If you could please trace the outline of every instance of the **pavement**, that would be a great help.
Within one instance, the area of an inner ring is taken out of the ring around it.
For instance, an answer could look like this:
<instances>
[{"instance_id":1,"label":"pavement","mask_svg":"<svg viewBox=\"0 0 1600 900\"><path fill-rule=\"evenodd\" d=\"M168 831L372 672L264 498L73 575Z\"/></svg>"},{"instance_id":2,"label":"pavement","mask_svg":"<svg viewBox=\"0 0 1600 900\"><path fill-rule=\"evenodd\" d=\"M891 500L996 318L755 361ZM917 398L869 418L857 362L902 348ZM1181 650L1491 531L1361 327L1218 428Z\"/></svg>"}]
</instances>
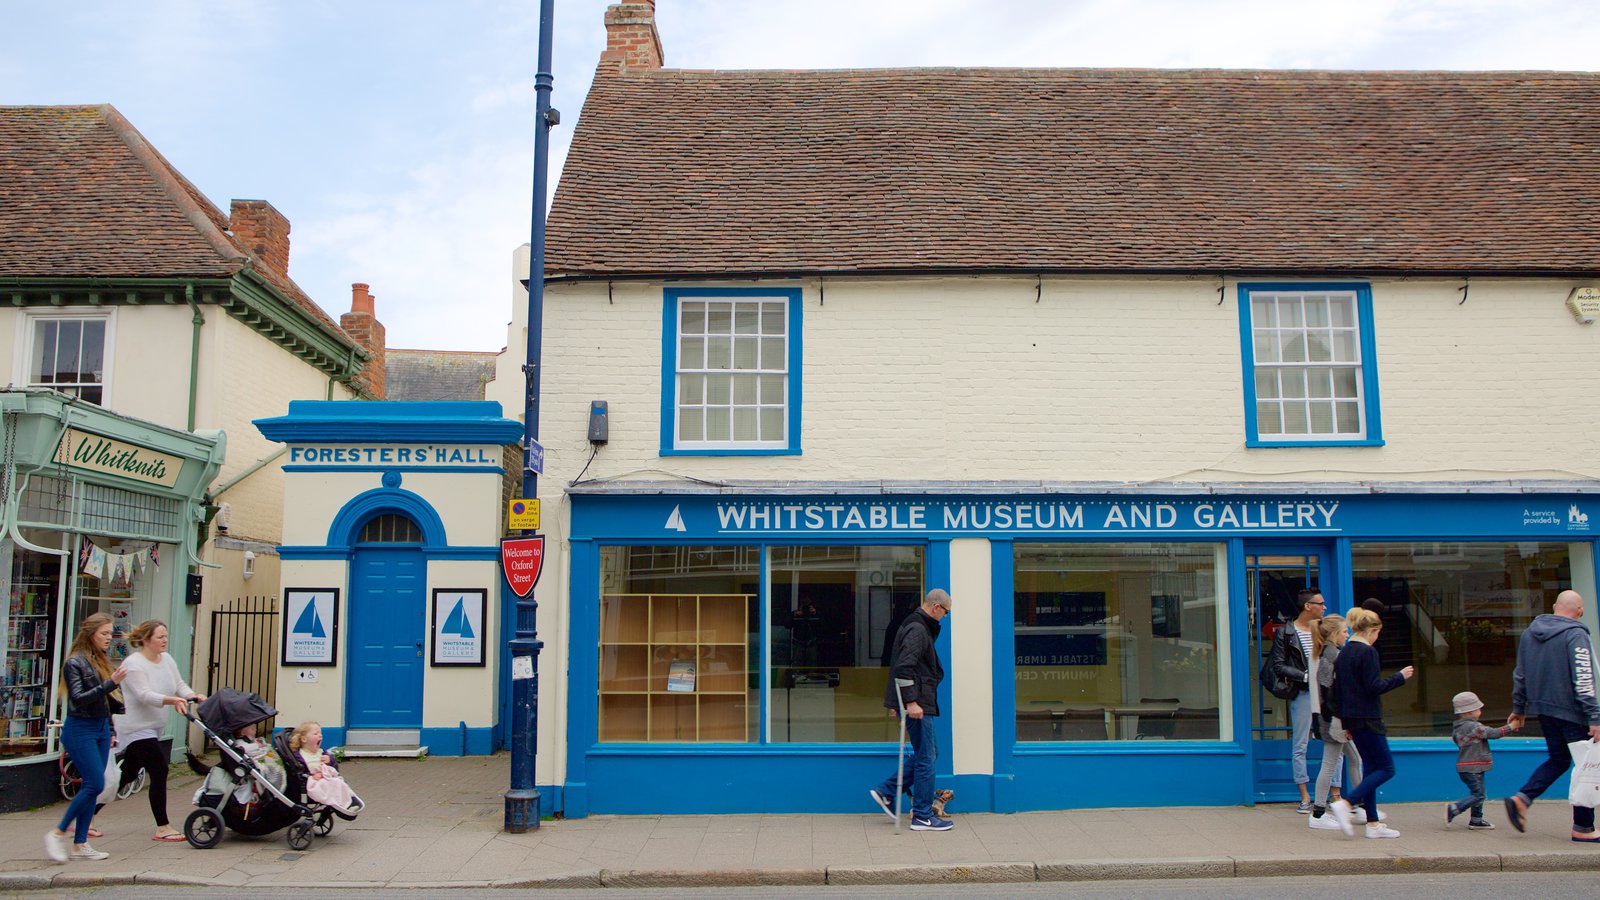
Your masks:
<instances>
[{"instance_id":1,"label":"pavement","mask_svg":"<svg viewBox=\"0 0 1600 900\"><path fill-rule=\"evenodd\" d=\"M42 835L64 813L64 804L0 816L0 891L130 883L280 888L641 887L1052 881L1288 875L1583 870L1600 871L1600 847L1569 841L1570 808L1559 798L1534 804L1527 834L1510 829L1497 798L1485 811L1497 830L1468 832L1464 816L1447 828L1441 802L1384 806L1399 839L1371 840L1307 828L1307 818L1283 803L1247 807L1093 809L1010 814L960 814L959 796L950 809L957 827L945 833L896 832L862 789L862 812L849 815L595 816L583 819L546 821L535 832L504 834L502 793L508 785L508 757L491 757L434 757L423 760L353 759L343 769L369 806L355 822L342 822L303 853L290 850L281 831L259 839L229 833L215 850L150 841L153 827L144 793L110 805L95 822L107 836L91 843L112 855L107 861L54 864L44 857ZM169 785L169 813L180 828L198 780L187 773Z\"/></svg>"}]
</instances>

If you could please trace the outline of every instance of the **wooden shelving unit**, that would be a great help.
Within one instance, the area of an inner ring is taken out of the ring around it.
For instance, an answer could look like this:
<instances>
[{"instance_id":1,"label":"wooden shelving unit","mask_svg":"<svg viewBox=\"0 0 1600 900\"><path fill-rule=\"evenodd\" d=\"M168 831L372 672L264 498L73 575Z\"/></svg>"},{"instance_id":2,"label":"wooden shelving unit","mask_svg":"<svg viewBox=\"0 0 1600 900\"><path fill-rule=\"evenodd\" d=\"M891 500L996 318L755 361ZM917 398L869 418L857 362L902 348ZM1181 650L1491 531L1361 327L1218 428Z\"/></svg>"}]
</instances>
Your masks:
<instances>
[{"instance_id":1,"label":"wooden shelving unit","mask_svg":"<svg viewBox=\"0 0 1600 900\"><path fill-rule=\"evenodd\" d=\"M599 692L599 741L609 742L750 742L748 625L751 596L743 594L614 594L601 597ZM694 681L687 685L680 672L677 691L667 689L674 662L694 664Z\"/></svg>"}]
</instances>

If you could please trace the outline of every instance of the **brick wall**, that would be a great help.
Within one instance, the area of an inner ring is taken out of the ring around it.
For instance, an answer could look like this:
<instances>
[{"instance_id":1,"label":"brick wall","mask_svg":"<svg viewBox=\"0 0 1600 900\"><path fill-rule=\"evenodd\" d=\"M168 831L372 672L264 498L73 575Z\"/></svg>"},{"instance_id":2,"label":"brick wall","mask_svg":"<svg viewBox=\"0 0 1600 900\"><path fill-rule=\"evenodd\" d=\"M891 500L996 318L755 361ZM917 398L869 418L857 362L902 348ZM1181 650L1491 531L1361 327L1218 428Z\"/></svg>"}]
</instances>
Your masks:
<instances>
[{"instance_id":1,"label":"brick wall","mask_svg":"<svg viewBox=\"0 0 1600 900\"><path fill-rule=\"evenodd\" d=\"M358 384L372 399L381 400L386 398L386 328L375 318L375 297L370 293L368 284L356 283L352 285L352 309L340 317L340 327L372 355L355 379Z\"/></svg>"},{"instance_id":2,"label":"brick wall","mask_svg":"<svg viewBox=\"0 0 1600 900\"><path fill-rule=\"evenodd\" d=\"M661 68L664 60L661 44L654 20L655 0L631 0L607 8L604 19L607 33L607 46L600 58L601 65L619 65L624 69L632 67Z\"/></svg>"},{"instance_id":3,"label":"brick wall","mask_svg":"<svg viewBox=\"0 0 1600 900\"><path fill-rule=\"evenodd\" d=\"M229 229L235 238L272 270L286 276L288 271L290 247L290 226L288 220L268 202L260 200L235 200L231 202Z\"/></svg>"}]
</instances>

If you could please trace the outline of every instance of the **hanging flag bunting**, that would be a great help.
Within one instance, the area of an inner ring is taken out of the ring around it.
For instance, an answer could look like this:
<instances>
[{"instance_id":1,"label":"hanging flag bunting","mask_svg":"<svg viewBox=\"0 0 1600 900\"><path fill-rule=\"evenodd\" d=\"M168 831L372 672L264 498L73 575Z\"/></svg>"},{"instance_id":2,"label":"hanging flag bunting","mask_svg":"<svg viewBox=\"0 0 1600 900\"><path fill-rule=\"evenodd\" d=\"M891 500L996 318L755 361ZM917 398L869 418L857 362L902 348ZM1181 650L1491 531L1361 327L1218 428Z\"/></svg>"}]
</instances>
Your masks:
<instances>
[{"instance_id":1,"label":"hanging flag bunting","mask_svg":"<svg viewBox=\"0 0 1600 900\"><path fill-rule=\"evenodd\" d=\"M93 546L92 541L84 540L80 548L79 563L80 571L87 573L92 554Z\"/></svg>"},{"instance_id":2,"label":"hanging flag bunting","mask_svg":"<svg viewBox=\"0 0 1600 900\"><path fill-rule=\"evenodd\" d=\"M159 570L159 546L152 546L150 553L150 558L153 565Z\"/></svg>"},{"instance_id":3,"label":"hanging flag bunting","mask_svg":"<svg viewBox=\"0 0 1600 900\"><path fill-rule=\"evenodd\" d=\"M91 577L99 578L103 575L106 558L106 554L97 546L92 546L90 553L90 560L82 571Z\"/></svg>"},{"instance_id":4,"label":"hanging flag bunting","mask_svg":"<svg viewBox=\"0 0 1600 900\"><path fill-rule=\"evenodd\" d=\"M143 575L148 565L149 554L149 550L141 550L134 554L135 565L139 575Z\"/></svg>"}]
</instances>

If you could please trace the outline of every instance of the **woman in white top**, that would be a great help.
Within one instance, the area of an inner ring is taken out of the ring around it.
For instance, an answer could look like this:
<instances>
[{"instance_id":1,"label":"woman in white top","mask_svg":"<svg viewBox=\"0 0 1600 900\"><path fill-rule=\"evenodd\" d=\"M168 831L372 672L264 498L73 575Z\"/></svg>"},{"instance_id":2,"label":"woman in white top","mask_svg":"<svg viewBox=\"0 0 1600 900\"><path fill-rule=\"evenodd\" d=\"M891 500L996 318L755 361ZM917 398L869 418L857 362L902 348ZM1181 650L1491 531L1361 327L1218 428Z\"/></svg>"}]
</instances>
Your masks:
<instances>
[{"instance_id":1,"label":"woman in white top","mask_svg":"<svg viewBox=\"0 0 1600 900\"><path fill-rule=\"evenodd\" d=\"M171 706L181 714L186 712L190 702L201 702L204 698L183 681L175 661L166 651L169 640L168 627L160 620L145 620L131 631L128 642L139 650L123 661L129 673L122 686L127 713L112 718L118 745L123 748L120 788L135 781L141 768L149 774L149 800L156 827L152 841L179 842L186 840L182 834L171 827L167 816L166 785L170 761L162 751L160 740L167 722L166 707Z\"/></svg>"}]
</instances>

